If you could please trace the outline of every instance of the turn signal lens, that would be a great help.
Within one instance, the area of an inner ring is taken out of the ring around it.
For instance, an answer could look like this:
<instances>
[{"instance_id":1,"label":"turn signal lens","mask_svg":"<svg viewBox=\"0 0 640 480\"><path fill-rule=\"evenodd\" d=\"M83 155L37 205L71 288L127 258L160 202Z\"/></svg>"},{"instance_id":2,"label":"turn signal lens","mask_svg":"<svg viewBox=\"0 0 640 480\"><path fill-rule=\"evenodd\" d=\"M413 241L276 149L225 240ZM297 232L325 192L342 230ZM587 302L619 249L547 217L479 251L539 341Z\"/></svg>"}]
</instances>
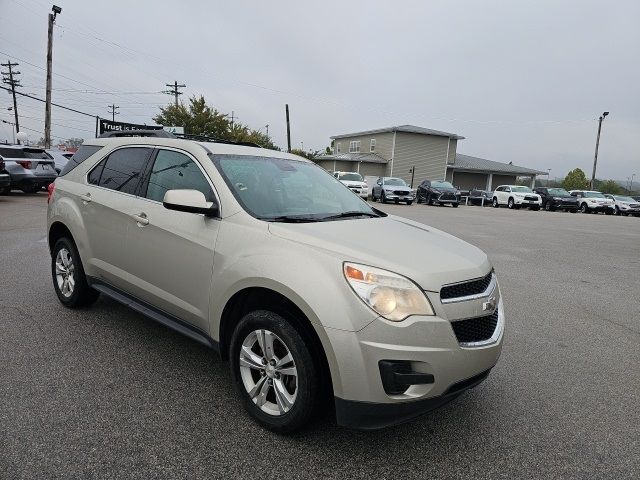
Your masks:
<instances>
[{"instance_id":1,"label":"turn signal lens","mask_svg":"<svg viewBox=\"0 0 640 480\"><path fill-rule=\"evenodd\" d=\"M395 321L401 321L412 315L434 315L434 311L425 294L416 284L407 278L392 272L359 264L344 263L344 276L353 290L361 299L365 303L377 313L388 320Z\"/></svg>"}]
</instances>

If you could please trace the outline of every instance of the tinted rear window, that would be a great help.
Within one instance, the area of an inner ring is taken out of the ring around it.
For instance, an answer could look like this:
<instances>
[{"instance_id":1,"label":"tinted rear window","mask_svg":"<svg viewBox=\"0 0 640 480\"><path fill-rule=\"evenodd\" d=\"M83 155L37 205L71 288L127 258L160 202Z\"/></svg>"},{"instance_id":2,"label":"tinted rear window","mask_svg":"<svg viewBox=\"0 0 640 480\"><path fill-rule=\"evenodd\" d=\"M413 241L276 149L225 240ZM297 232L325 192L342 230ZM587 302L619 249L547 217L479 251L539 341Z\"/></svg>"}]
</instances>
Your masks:
<instances>
[{"instance_id":1,"label":"tinted rear window","mask_svg":"<svg viewBox=\"0 0 640 480\"><path fill-rule=\"evenodd\" d=\"M48 153L41 149L25 147L26 148L12 148L0 147L0 156L5 158L36 159L44 159L48 160L53 159Z\"/></svg>"},{"instance_id":2,"label":"tinted rear window","mask_svg":"<svg viewBox=\"0 0 640 480\"><path fill-rule=\"evenodd\" d=\"M135 194L139 182L147 162L153 149L144 147L132 147L119 149L110 154L106 160L102 162L90 173L89 178L90 184L97 180L100 187L106 188L130 194ZM94 172L101 169L99 180L95 179Z\"/></svg>"},{"instance_id":3,"label":"tinted rear window","mask_svg":"<svg viewBox=\"0 0 640 480\"><path fill-rule=\"evenodd\" d=\"M61 172L59 176L63 176L72 170L83 162L88 158L104 147L101 146L81 145L78 150L69 160Z\"/></svg>"}]
</instances>

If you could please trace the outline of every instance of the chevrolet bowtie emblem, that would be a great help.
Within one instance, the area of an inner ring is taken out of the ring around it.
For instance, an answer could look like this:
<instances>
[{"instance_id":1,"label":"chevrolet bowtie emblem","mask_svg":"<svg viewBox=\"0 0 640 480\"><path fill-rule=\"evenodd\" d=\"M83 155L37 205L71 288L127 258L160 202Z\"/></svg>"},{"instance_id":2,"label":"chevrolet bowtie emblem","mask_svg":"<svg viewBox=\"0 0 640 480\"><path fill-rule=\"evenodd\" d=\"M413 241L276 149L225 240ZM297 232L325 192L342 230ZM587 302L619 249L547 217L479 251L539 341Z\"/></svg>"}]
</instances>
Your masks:
<instances>
[{"instance_id":1,"label":"chevrolet bowtie emblem","mask_svg":"<svg viewBox=\"0 0 640 480\"><path fill-rule=\"evenodd\" d=\"M482 307L483 311L491 311L495 310L497 300L496 297L490 297L487 301L482 304Z\"/></svg>"}]
</instances>

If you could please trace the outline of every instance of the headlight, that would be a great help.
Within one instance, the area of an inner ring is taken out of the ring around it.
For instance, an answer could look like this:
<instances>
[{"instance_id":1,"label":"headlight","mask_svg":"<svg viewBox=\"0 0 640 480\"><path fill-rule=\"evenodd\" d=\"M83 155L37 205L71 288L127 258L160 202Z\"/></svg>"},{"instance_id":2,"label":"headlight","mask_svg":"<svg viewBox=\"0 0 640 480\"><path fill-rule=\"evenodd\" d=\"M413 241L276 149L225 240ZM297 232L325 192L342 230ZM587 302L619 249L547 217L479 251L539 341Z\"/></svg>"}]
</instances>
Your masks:
<instances>
[{"instance_id":1,"label":"headlight","mask_svg":"<svg viewBox=\"0 0 640 480\"><path fill-rule=\"evenodd\" d=\"M424 293L419 289L417 285L407 278L392 272L368 266L344 262L343 271L346 279L351 287L358 297L378 314L391 321L401 321L412 315L435 315L432 307Z\"/></svg>"},{"instance_id":2,"label":"headlight","mask_svg":"<svg viewBox=\"0 0 640 480\"><path fill-rule=\"evenodd\" d=\"M594 199L588 199L588 202L595 203L596 203L598 202Z\"/></svg>"},{"instance_id":3,"label":"headlight","mask_svg":"<svg viewBox=\"0 0 640 480\"><path fill-rule=\"evenodd\" d=\"M519 198L525 197L524 196L524 194L520 193L514 193L515 196Z\"/></svg>"},{"instance_id":4,"label":"headlight","mask_svg":"<svg viewBox=\"0 0 640 480\"><path fill-rule=\"evenodd\" d=\"M562 201L562 198L560 197L553 197L553 200L558 201Z\"/></svg>"}]
</instances>

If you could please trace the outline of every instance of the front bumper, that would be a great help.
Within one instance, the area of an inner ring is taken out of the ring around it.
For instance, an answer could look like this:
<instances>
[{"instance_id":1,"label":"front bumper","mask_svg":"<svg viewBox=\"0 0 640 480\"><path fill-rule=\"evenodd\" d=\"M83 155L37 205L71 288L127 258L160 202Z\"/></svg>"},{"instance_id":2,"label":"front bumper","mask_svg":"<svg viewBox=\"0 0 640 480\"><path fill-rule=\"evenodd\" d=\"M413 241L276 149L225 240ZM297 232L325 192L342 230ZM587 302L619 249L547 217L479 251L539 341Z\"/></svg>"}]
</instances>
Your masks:
<instances>
[{"instance_id":1,"label":"front bumper","mask_svg":"<svg viewBox=\"0 0 640 480\"><path fill-rule=\"evenodd\" d=\"M9 174L0 174L0 188L4 188L10 186L11 182L11 178L10 178Z\"/></svg>"},{"instance_id":2,"label":"front bumper","mask_svg":"<svg viewBox=\"0 0 640 480\"><path fill-rule=\"evenodd\" d=\"M392 193L385 192L385 196L386 200L403 201L413 201L415 198L415 194L414 196L411 192L405 195L399 195Z\"/></svg>"},{"instance_id":3,"label":"front bumper","mask_svg":"<svg viewBox=\"0 0 640 480\"><path fill-rule=\"evenodd\" d=\"M601 205L595 204L595 205L587 203L587 208L588 206L589 211L596 212L613 212L615 208L613 205Z\"/></svg>"},{"instance_id":4,"label":"front bumper","mask_svg":"<svg viewBox=\"0 0 640 480\"><path fill-rule=\"evenodd\" d=\"M534 200L525 200L524 198L514 197L514 203L515 205L524 206L536 206L540 207L542 205L542 201L541 200L537 200L533 201Z\"/></svg>"},{"instance_id":5,"label":"front bumper","mask_svg":"<svg viewBox=\"0 0 640 480\"><path fill-rule=\"evenodd\" d=\"M619 210L621 213L626 214L638 216L640 216L640 209L638 208L628 208L620 207Z\"/></svg>"},{"instance_id":6,"label":"front bumper","mask_svg":"<svg viewBox=\"0 0 640 480\"><path fill-rule=\"evenodd\" d=\"M452 400L465 390L479 383L497 362L501 353L504 330L504 313L502 301L498 300L498 323L493 337L488 341L476 346L461 346L453 332L452 322L443 317L462 319L482 315L482 308L487 298L447 305L439 304L438 294L428 294L436 312L436 316L412 316L401 322L392 322L379 318L358 332L348 332L328 329L327 333L335 354L339 370L341 395L335 398L337 420L340 425L366 429L379 428L408 420L434 409ZM388 394L385 390L379 365L381 361L401 361L410 362L412 371L421 374L431 375L434 380L430 383L412 385L402 394ZM500 297L497 288L490 295L495 298Z\"/></svg>"}]
</instances>

